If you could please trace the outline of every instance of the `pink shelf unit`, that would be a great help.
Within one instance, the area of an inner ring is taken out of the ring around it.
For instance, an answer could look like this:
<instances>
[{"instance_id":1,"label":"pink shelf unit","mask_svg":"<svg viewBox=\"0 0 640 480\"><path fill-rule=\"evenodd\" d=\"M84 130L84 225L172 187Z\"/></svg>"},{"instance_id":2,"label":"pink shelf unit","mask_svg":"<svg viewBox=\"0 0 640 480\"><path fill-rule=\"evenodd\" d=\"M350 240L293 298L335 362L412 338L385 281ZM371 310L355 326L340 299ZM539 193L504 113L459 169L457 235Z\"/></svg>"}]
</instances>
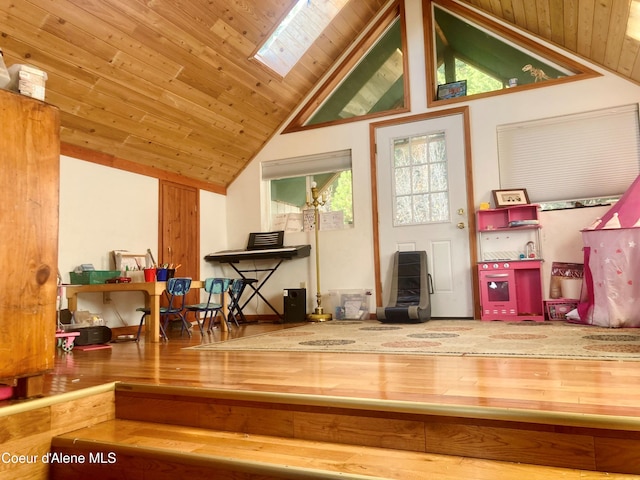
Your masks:
<instances>
[{"instance_id":1,"label":"pink shelf unit","mask_svg":"<svg viewBox=\"0 0 640 480\"><path fill-rule=\"evenodd\" d=\"M539 207L536 203L495 209L481 210L478 211L478 224L477 228L481 231L490 231L504 229L524 229L539 228L538 224L532 222L538 222L538 213ZM526 224L518 226L511 225L515 222L522 222Z\"/></svg>"},{"instance_id":2,"label":"pink shelf unit","mask_svg":"<svg viewBox=\"0 0 640 480\"><path fill-rule=\"evenodd\" d=\"M545 315L541 269L542 263L540 244L540 228L538 216L539 206L535 204L529 204L495 209L481 210L477 212L481 261L478 265L481 311L481 320L524 321L522 320L545 321ZM531 252L526 250L529 245L533 247Z\"/></svg>"},{"instance_id":3,"label":"pink shelf unit","mask_svg":"<svg viewBox=\"0 0 640 480\"><path fill-rule=\"evenodd\" d=\"M479 233L480 261L522 260L542 259L540 239L540 226L538 216L539 205L521 205L496 209L483 210L477 211L477 225Z\"/></svg>"}]
</instances>

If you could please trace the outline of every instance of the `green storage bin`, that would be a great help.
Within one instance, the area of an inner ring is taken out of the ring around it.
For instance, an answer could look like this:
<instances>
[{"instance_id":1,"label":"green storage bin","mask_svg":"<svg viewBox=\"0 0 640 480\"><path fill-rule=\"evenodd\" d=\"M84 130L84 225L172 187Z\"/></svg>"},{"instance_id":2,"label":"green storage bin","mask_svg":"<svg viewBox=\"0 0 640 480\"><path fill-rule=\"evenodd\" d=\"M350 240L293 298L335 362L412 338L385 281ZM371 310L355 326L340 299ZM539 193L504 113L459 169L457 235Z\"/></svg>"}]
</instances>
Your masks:
<instances>
[{"instance_id":1,"label":"green storage bin","mask_svg":"<svg viewBox=\"0 0 640 480\"><path fill-rule=\"evenodd\" d=\"M83 272L70 272L70 283L74 285L103 284L106 280L117 277L121 275L121 271L85 271Z\"/></svg>"}]
</instances>

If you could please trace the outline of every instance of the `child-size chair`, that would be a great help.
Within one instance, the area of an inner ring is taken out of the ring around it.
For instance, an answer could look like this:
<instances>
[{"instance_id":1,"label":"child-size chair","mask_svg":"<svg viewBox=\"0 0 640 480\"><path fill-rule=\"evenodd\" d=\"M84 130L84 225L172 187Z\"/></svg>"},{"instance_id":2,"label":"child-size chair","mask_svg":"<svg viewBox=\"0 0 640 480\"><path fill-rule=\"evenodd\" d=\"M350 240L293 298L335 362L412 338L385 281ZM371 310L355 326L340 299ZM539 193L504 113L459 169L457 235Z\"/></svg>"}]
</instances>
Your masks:
<instances>
[{"instance_id":1,"label":"child-size chair","mask_svg":"<svg viewBox=\"0 0 640 480\"><path fill-rule=\"evenodd\" d=\"M191 278L182 277L170 278L167 282L165 293L168 303L167 307L160 307L160 329L161 335L164 340L168 340L166 332L169 321L173 318L179 318L182 322L182 331L186 330L189 336L191 336L190 327L185 317L184 305L185 299L185 295L189 292L191 285ZM136 338L136 341L139 341L142 326L146 316L150 314L150 309L143 307L135 309L143 313L140 322Z\"/></svg>"},{"instance_id":2,"label":"child-size chair","mask_svg":"<svg viewBox=\"0 0 640 480\"><path fill-rule=\"evenodd\" d=\"M203 303L188 305L185 308L187 312L194 312L201 334L204 334L204 329L208 318L209 322L207 330L209 332L213 329L215 320L220 312L222 315L223 321L227 322L226 316L223 310L223 297L229 289L231 280L227 278L206 278L204 286L205 291L208 295L207 301ZM204 316L201 320L200 316L204 312Z\"/></svg>"}]
</instances>

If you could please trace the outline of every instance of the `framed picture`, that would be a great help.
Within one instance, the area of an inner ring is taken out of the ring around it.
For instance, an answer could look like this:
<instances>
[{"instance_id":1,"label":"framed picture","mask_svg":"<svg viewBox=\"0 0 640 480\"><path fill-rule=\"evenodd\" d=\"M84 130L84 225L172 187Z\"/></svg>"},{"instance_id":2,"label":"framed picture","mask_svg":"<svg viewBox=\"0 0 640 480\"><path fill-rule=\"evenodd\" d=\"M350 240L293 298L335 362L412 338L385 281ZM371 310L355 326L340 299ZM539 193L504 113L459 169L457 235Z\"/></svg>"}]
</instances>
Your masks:
<instances>
[{"instance_id":1,"label":"framed picture","mask_svg":"<svg viewBox=\"0 0 640 480\"><path fill-rule=\"evenodd\" d=\"M438 85L437 94L437 100L441 100L458 97L466 96L467 90L467 82L468 81L464 80Z\"/></svg>"},{"instance_id":2,"label":"framed picture","mask_svg":"<svg viewBox=\"0 0 640 480\"><path fill-rule=\"evenodd\" d=\"M495 206L497 208L519 205L525 205L530 203L529 200L526 189L511 189L509 190L492 190Z\"/></svg>"}]
</instances>

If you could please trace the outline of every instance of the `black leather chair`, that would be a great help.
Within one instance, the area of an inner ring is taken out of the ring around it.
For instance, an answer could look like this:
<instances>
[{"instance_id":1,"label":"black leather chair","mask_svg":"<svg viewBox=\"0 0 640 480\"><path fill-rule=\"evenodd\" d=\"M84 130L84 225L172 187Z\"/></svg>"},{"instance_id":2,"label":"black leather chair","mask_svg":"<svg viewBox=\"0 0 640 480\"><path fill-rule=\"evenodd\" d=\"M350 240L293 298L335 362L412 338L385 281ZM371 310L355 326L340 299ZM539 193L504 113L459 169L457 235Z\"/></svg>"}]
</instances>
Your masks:
<instances>
[{"instance_id":1,"label":"black leather chair","mask_svg":"<svg viewBox=\"0 0 640 480\"><path fill-rule=\"evenodd\" d=\"M378 307L376 312L377 320L386 323L420 323L428 321L431 317L431 302L430 296L433 290L428 270L427 255L425 251L411 251L407 252L395 252L390 299L389 304L385 307Z\"/></svg>"}]
</instances>

